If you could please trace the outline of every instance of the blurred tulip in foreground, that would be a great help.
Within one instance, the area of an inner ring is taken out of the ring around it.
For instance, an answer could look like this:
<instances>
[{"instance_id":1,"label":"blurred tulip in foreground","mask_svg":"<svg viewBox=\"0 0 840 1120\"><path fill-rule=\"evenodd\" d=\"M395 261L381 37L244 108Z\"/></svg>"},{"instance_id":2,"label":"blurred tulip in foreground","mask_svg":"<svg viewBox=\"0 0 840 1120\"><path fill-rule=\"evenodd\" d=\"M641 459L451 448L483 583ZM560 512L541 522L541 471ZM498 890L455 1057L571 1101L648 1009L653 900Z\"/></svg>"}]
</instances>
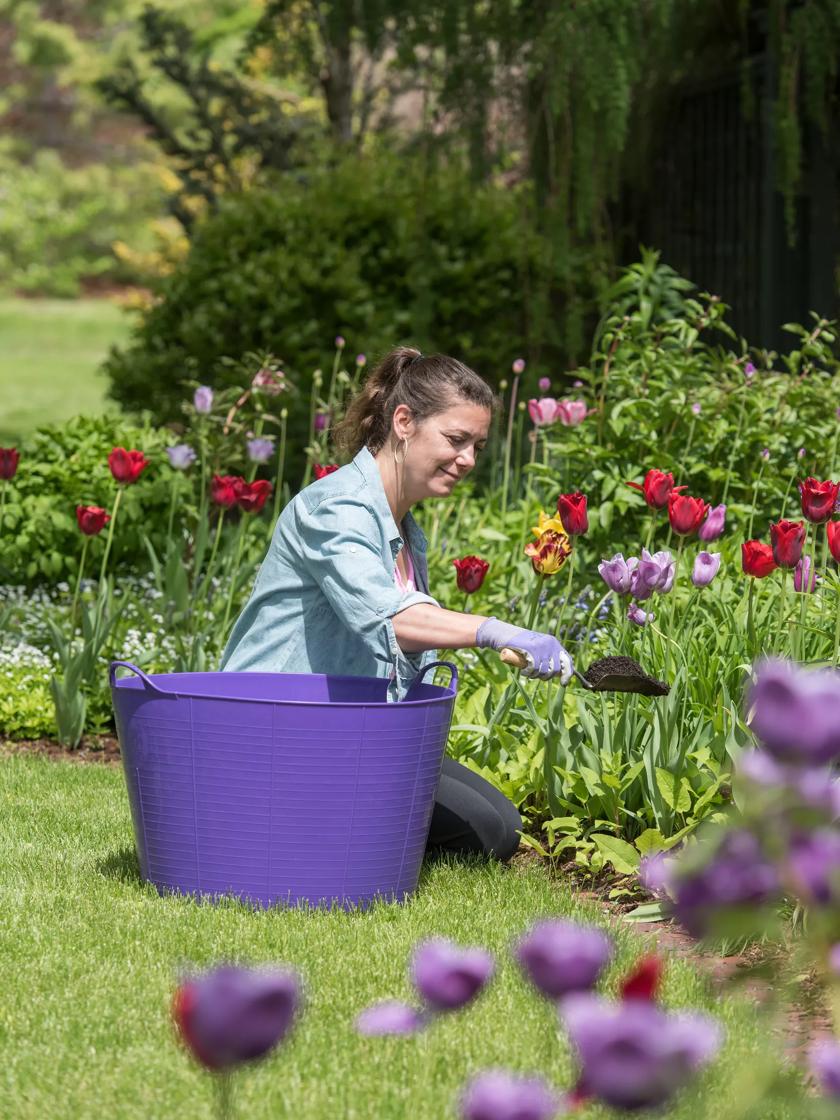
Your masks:
<instances>
[{"instance_id":1,"label":"blurred tulip in foreground","mask_svg":"<svg viewBox=\"0 0 840 1120\"><path fill-rule=\"evenodd\" d=\"M541 1078L516 1075L501 1069L491 1069L478 1074L470 1080L465 1088L460 1101L460 1115L463 1120L551 1120L565 1111L562 1101Z\"/></svg>"},{"instance_id":2,"label":"blurred tulip in foreground","mask_svg":"<svg viewBox=\"0 0 840 1120\"><path fill-rule=\"evenodd\" d=\"M571 993L592 989L612 956L612 941L601 929L560 919L546 919L535 923L519 941L515 948L515 956L532 983L549 999L557 1000Z\"/></svg>"}]
</instances>

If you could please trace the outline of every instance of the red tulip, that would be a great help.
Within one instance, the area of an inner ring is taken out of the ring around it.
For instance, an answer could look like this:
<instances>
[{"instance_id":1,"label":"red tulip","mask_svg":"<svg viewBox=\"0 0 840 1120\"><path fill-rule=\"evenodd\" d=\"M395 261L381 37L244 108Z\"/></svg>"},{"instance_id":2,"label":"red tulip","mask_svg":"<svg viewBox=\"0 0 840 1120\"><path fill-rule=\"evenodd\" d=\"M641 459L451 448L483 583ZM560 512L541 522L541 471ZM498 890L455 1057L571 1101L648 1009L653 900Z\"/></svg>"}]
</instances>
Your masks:
<instances>
[{"instance_id":1,"label":"red tulip","mask_svg":"<svg viewBox=\"0 0 840 1120\"><path fill-rule=\"evenodd\" d=\"M16 475L19 459L19 453L16 448L0 448L0 480L11 480Z\"/></svg>"},{"instance_id":2,"label":"red tulip","mask_svg":"<svg viewBox=\"0 0 840 1120\"><path fill-rule=\"evenodd\" d=\"M98 535L111 518L104 508L94 506L86 506L78 505L76 509L76 517L78 526L82 533L88 536Z\"/></svg>"},{"instance_id":3,"label":"red tulip","mask_svg":"<svg viewBox=\"0 0 840 1120\"><path fill-rule=\"evenodd\" d=\"M829 480L821 482L811 476L799 484L802 511L805 518L812 523L819 524L827 522L834 512L840 490L840 483L835 483Z\"/></svg>"},{"instance_id":4,"label":"red tulip","mask_svg":"<svg viewBox=\"0 0 840 1120\"><path fill-rule=\"evenodd\" d=\"M832 557L840 564L840 521L831 521L826 524L826 530L829 547Z\"/></svg>"},{"instance_id":5,"label":"red tulip","mask_svg":"<svg viewBox=\"0 0 840 1120\"><path fill-rule=\"evenodd\" d=\"M226 509L232 508L237 502L236 484L240 480L235 476L213 475L211 480L210 495L212 503Z\"/></svg>"},{"instance_id":6,"label":"red tulip","mask_svg":"<svg viewBox=\"0 0 840 1120\"><path fill-rule=\"evenodd\" d=\"M488 562L474 555L469 555L461 559L453 559L453 564L456 569L456 579L458 590L470 594L478 590L482 585L489 568Z\"/></svg>"},{"instance_id":7,"label":"red tulip","mask_svg":"<svg viewBox=\"0 0 840 1120\"><path fill-rule=\"evenodd\" d=\"M787 568L794 568L801 558L806 532L805 522L796 522L781 520L777 523L771 523L770 528L771 542L774 559L778 565Z\"/></svg>"},{"instance_id":8,"label":"red tulip","mask_svg":"<svg viewBox=\"0 0 840 1120\"><path fill-rule=\"evenodd\" d=\"M664 969L662 960L657 956L652 954L641 958L637 964L621 982L620 987L621 1000L636 999L643 999L655 1003L659 990L662 976Z\"/></svg>"},{"instance_id":9,"label":"red tulip","mask_svg":"<svg viewBox=\"0 0 840 1120\"><path fill-rule=\"evenodd\" d=\"M324 477L339 469L339 464L333 464L323 465L316 463L313 466L313 470L316 480Z\"/></svg>"},{"instance_id":10,"label":"red tulip","mask_svg":"<svg viewBox=\"0 0 840 1120\"><path fill-rule=\"evenodd\" d=\"M673 489L668 499L668 515L671 528L676 534L684 536L690 535L696 532L704 520L710 505L703 500L678 493Z\"/></svg>"},{"instance_id":11,"label":"red tulip","mask_svg":"<svg viewBox=\"0 0 840 1120\"><path fill-rule=\"evenodd\" d=\"M115 447L108 456L108 464L115 481L126 485L135 483L142 472L149 464L142 452L137 450L127 450L120 447Z\"/></svg>"},{"instance_id":12,"label":"red tulip","mask_svg":"<svg viewBox=\"0 0 840 1120\"><path fill-rule=\"evenodd\" d=\"M651 469L647 473L643 484L628 481L627 485L642 492L649 507L656 509L665 508L672 492L678 492L686 486L674 487L674 478L671 472L665 473L656 469Z\"/></svg>"},{"instance_id":13,"label":"red tulip","mask_svg":"<svg viewBox=\"0 0 840 1120\"><path fill-rule=\"evenodd\" d=\"M744 574L757 578L764 578L777 568L771 546L757 540L750 540L742 543L742 566Z\"/></svg>"},{"instance_id":14,"label":"red tulip","mask_svg":"<svg viewBox=\"0 0 840 1120\"><path fill-rule=\"evenodd\" d=\"M561 494L557 500L557 510L564 527L566 533L572 536L585 534L588 530L587 496L579 492L568 494Z\"/></svg>"},{"instance_id":15,"label":"red tulip","mask_svg":"<svg viewBox=\"0 0 840 1120\"><path fill-rule=\"evenodd\" d=\"M234 483L234 487L237 503L244 512L260 512L264 506L273 489L273 484L266 480L257 480L251 483L241 478L237 478Z\"/></svg>"}]
</instances>

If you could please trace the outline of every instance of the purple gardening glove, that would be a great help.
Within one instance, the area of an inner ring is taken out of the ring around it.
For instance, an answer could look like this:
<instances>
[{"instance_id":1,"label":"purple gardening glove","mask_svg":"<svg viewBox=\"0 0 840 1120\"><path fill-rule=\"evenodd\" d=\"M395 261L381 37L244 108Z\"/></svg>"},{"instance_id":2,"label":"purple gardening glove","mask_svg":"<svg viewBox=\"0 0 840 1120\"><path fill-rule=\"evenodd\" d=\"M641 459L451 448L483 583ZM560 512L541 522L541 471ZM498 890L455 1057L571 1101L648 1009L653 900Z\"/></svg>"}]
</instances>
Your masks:
<instances>
[{"instance_id":1,"label":"purple gardening glove","mask_svg":"<svg viewBox=\"0 0 840 1120\"><path fill-rule=\"evenodd\" d=\"M549 634L516 627L491 616L481 624L476 634L476 646L500 650L507 647L522 653L528 659L529 665L521 671L525 677L537 677L544 680L559 676L561 684L568 685L574 670L572 659L567 651L556 638Z\"/></svg>"}]
</instances>

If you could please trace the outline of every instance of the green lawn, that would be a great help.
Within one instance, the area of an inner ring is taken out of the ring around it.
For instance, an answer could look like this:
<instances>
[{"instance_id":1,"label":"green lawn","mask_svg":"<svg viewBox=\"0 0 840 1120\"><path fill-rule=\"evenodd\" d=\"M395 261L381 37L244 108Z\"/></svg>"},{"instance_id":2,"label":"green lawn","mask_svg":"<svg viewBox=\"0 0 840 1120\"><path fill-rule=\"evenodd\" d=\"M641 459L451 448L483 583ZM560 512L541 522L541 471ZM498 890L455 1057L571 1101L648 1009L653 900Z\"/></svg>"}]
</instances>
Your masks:
<instances>
[{"instance_id":1,"label":"green lawn","mask_svg":"<svg viewBox=\"0 0 840 1120\"><path fill-rule=\"evenodd\" d=\"M5 1119L211 1117L211 1083L175 1043L167 1010L178 966L227 960L293 962L304 974L308 1006L288 1047L241 1078L238 1117L261 1118L439 1120L454 1116L456 1092L470 1073L497 1063L522 1071L542 1070L557 1086L568 1086L572 1071L550 1007L532 994L505 952L510 942L537 915L560 913L593 920L597 911L578 907L564 886L551 882L539 865L502 866L453 861L426 864L418 895L406 906L381 906L365 913L254 912L239 904L203 905L173 896L162 898L138 880L122 774L118 769L20 756L0 757L0 1111ZM383 997L407 997L406 961L414 941L433 932L494 949L502 961L499 977L479 1003L416 1039L363 1039L352 1031L352 1018L364 1005ZM724 1019L730 1041L702 1100L686 1097L674 1116L794 1118L798 1111L763 1105L755 1114L741 1108L751 1073L762 1065L766 1032L747 1005L715 1000L695 972L676 960L669 967L664 998L675 1005L704 1004ZM625 927L617 930L622 952L611 980L643 949L642 941ZM605 1115L597 1108L579 1113L587 1118Z\"/></svg>"},{"instance_id":2,"label":"green lawn","mask_svg":"<svg viewBox=\"0 0 840 1120\"><path fill-rule=\"evenodd\" d=\"M82 413L98 414L106 407L104 379L97 371L111 344L123 341L128 336L130 320L118 306L106 300L81 299L76 301L3 299L0 306L0 445L12 444L35 427Z\"/></svg>"}]
</instances>

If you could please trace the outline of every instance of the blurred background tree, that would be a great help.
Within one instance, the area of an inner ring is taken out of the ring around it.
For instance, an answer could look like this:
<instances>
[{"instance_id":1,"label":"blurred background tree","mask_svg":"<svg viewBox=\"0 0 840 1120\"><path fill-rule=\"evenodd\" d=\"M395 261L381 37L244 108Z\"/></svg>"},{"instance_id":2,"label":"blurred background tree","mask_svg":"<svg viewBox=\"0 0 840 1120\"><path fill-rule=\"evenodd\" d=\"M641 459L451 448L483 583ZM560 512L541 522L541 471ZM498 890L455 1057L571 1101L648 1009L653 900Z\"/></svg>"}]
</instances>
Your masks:
<instances>
[{"instance_id":1,"label":"blurred background tree","mask_svg":"<svg viewBox=\"0 0 840 1120\"><path fill-rule=\"evenodd\" d=\"M840 0L595 0L573 5L555 0L177 0L155 5L136 0L5 0L6 29L0 41L2 100L0 263L11 290L65 295L99 284L141 284L146 291L133 338L107 364L113 398L135 409L145 400L163 419L174 409L173 369L223 385L245 347L272 350L301 378L326 359L335 332L373 351L403 340L459 353L499 376L520 352L529 359L529 377L555 373L581 360L617 265L637 257L640 240L663 250L663 260L744 310L740 327L767 345L783 318L804 318L808 305L832 315L836 302L836 174L833 162Z\"/></svg>"}]
</instances>

